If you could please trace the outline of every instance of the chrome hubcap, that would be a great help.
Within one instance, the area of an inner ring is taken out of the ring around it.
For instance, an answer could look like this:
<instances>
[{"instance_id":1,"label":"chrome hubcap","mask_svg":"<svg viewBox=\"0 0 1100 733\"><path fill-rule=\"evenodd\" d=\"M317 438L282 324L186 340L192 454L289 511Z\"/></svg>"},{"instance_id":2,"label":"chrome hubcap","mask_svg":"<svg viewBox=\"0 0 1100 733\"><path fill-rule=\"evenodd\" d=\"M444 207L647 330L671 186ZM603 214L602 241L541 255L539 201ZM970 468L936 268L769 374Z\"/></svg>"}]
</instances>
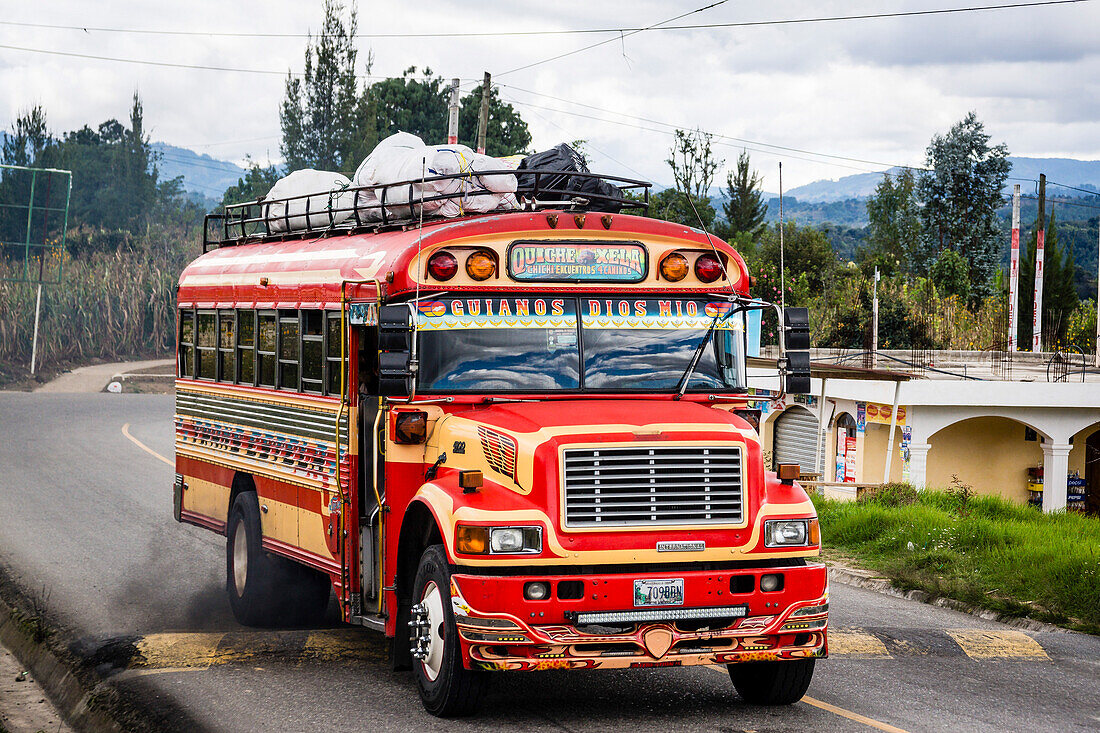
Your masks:
<instances>
[{"instance_id":1,"label":"chrome hubcap","mask_svg":"<svg viewBox=\"0 0 1100 733\"><path fill-rule=\"evenodd\" d=\"M233 541L233 574L235 589L239 598L243 597L247 576L248 553L247 548L247 538L242 521L235 526Z\"/></svg>"},{"instance_id":2,"label":"chrome hubcap","mask_svg":"<svg viewBox=\"0 0 1100 733\"><path fill-rule=\"evenodd\" d=\"M425 675L430 680L434 681L440 672L443 657L444 641L442 634L444 617L442 594L434 581L428 583L424 589L420 603L413 606L409 623L412 656L420 661Z\"/></svg>"}]
</instances>

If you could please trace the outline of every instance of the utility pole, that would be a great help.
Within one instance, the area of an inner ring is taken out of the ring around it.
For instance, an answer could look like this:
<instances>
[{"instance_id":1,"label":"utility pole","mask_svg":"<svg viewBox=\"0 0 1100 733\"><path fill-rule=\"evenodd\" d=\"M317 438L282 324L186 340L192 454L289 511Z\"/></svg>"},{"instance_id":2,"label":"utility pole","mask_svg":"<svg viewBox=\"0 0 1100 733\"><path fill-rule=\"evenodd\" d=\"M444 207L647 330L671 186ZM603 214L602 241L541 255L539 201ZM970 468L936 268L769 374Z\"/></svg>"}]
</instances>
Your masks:
<instances>
[{"instance_id":1,"label":"utility pole","mask_svg":"<svg viewBox=\"0 0 1100 733\"><path fill-rule=\"evenodd\" d=\"M454 77L451 82L450 97L448 115L448 145L456 145L458 142L458 131L460 104L459 101L459 89L460 79Z\"/></svg>"},{"instance_id":2,"label":"utility pole","mask_svg":"<svg viewBox=\"0 0 1100 733\"><path fill-rule=\"evenodd\" d=\"M486 148L486 135L488 119L490 95L491 77L490 73L486 71L483 78L481 106L480 105L477 145L477 152L481 154L485 154Z\"/></svg>"},{"instance_id":3,"label":"utility pole","mask_svg":"<svg viewBox=\"0 0 1100 733\"><path fill-rule=\"evenodd\" d=\"M1020 206L1021 196L1019 183L1013 186L1013 199L1010 262L1010 273L1008 303L1009 326L1008 339L1008 352L1014 352L1018 350L1017 338L1018 328L1018 297L1020 246Z\"/></svg>"},{"instance_id":4,"label":"utility pole","mask_svg":"<svg viewBox=\"0 0 1100 733\"><path fill-rule=\"evenodd\" d=\"M877 294L877 288L880 278L880 272L876 265L874 274L873 293L873 315L872 348L872 368L877 368L877 357L879 338L879 300Z\"/></svg>"},{"instance_id":5,"label":"utility pole","mask_svg":"<svg viewBox=\"0 0 1100 733\"><path fill-rule=\"evenodd\" d=\"M779 218L780 267L781 294L781 310L785 311L785 283L784 260L784 222L783 199L782 168L782 163L780 160L779 165L779 203L780 207ZM781 329L784 324L780 324Z\"/></svg>"},{"instance_id":6,"label":"utility pole","mask_svg":"<svg viewBox=\"0 0 1100 733\"><path fill-rule=\"evenodd\" d=\"M1045 239L1045 198L1046 178L1045 174L1040 174L1038 198L1038 219L1037 244L1035 262L1035 276L1032 338L1032 350L1035 354L1042 350L1042 306Z\"/></svg>"},{"instance_id":7,"label":"utility pole","mask_svg":"<svg viewBox=\"0 0 1100 733\"><path fill-rule=\"evenodd\" d=\"M1095 365L1100 368L1100 266L1098 266L1097 299L1097 335L1095 359ZM1100 233L1098 233L1098 257L1100 257Z\"/></svg>"}]
</instances>

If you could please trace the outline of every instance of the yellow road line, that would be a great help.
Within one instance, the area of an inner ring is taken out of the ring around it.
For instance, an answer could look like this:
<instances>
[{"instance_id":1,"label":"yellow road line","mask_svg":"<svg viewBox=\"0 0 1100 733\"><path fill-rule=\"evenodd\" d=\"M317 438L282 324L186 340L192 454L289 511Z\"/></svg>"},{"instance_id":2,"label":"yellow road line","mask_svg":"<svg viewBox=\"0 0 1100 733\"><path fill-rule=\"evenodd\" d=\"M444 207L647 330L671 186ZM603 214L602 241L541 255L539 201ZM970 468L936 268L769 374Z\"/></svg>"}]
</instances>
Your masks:
<instances>
[{"instance_id":1,"label":"yellow road line","mask_svg":"<svg viewBox=\"0 0 1100 733\"><path fill-rule=\"evenodd\" d=\"M130 434L129 429L130 423L125 423L120 430L125 437L141 449L170 466L174 467L175 463L149 447Z\"/></svg>"},{"instance_id":2,"label":"yellow road line","mask_svg":"<svg viewBox=\"0 0 1100 733\"><path fill-rule=\"evenodd\" d=\"M909 733L904 729L898 728L887 723L873 719L831 704L804 695L800 701L809 705L870 727L891 733ZM707 664L707 668L725 675L728 671L720 666Z\"/></svg>"},{"instance_id":3,"label":"yellow road line","mask_svg":"<svg viewBox=\"0 0 1100 733\"><path fill-rule=\"evenodd\" d=\"M830 630L828 638L830 656L842 656L851 658L878 659L893 659L883 641L871 634L860 630L852 630L836 631Z\"/></svg>"},{"instance_id":4,"label":"yellow road line","mask_svg":"<svg viewBox=\"0 0 1100 733\"><path fill-rule=\"evenodd\" d=\"M891 733L908 733L905 730L877 720L856 713L808 696L803 696L801 701L818 708L853 721L861 723L870 727Z\"/></svg>"},{"instance_id":5,"label":"yellow road line","mask_svg":"<svg viewBox=\"0 0 1100 733\"><path fill-rule=\"evenodd\" d=\"M966 629L946 629L946 633L957 643L968 656L974 659L1011 658L1050 659L1040 644L1021 631L997 631Z\"/></svg>"}]
</instances>

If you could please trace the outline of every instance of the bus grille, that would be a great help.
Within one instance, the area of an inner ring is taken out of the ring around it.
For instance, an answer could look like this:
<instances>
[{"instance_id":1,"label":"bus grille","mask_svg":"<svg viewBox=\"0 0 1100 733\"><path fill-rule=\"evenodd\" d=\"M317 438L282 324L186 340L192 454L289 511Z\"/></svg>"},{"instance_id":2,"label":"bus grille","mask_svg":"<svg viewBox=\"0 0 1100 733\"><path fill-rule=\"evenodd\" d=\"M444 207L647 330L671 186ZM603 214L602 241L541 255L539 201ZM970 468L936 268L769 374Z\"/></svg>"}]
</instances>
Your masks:
<instances>
[{"instance_id":1,"label":"bus grille","mask_svg":"<svg viewBox=\"0 0 1100 733\"><path fill-rule=\"evenodd\" d=\"M565 524L572 527L719 524L738 524L743 518L742 462L740 447L633 446L629 447L564 449Z\"/></svg>"}]
</instances>

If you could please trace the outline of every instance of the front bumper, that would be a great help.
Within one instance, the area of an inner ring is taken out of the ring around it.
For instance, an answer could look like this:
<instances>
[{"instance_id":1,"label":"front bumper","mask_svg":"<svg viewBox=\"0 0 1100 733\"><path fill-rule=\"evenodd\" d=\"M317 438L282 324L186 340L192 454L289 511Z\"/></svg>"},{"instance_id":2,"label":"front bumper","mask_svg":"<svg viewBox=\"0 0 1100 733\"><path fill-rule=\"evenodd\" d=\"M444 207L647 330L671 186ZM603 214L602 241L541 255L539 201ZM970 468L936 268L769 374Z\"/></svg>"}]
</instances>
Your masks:
<instances>
[{"instance_id":1,"label":"front bumper","mask_svg":"<svg viewBox=\"0 0 1100 733\"><path fill-rule=\"evenodd\" d=\"M557 668L617 668L696 665L823 657L827 655L828 597L826 567L817 563L794 567L634 573L595 573L579 575L521 575L495 576L454 573L450 590L466 668L492 670L533 670ZM731 619L728 612L688 620L675 618L600 626L576 624L578 614L643 610L634 608L634 579L684 578L684 605L656 608L652 610L720 609L743 608L745 616ZM523 586L532 580L551 583L551 597L540 602L523 599ZM759 576L771 573L783 574L782 590L760 592ZM561 598L560 588L576 589L578 580L585 590L581 598ZM732 588L746 586L745 576L753 576L752 592L731 593Z\"/></svg>"}]
</instances>

